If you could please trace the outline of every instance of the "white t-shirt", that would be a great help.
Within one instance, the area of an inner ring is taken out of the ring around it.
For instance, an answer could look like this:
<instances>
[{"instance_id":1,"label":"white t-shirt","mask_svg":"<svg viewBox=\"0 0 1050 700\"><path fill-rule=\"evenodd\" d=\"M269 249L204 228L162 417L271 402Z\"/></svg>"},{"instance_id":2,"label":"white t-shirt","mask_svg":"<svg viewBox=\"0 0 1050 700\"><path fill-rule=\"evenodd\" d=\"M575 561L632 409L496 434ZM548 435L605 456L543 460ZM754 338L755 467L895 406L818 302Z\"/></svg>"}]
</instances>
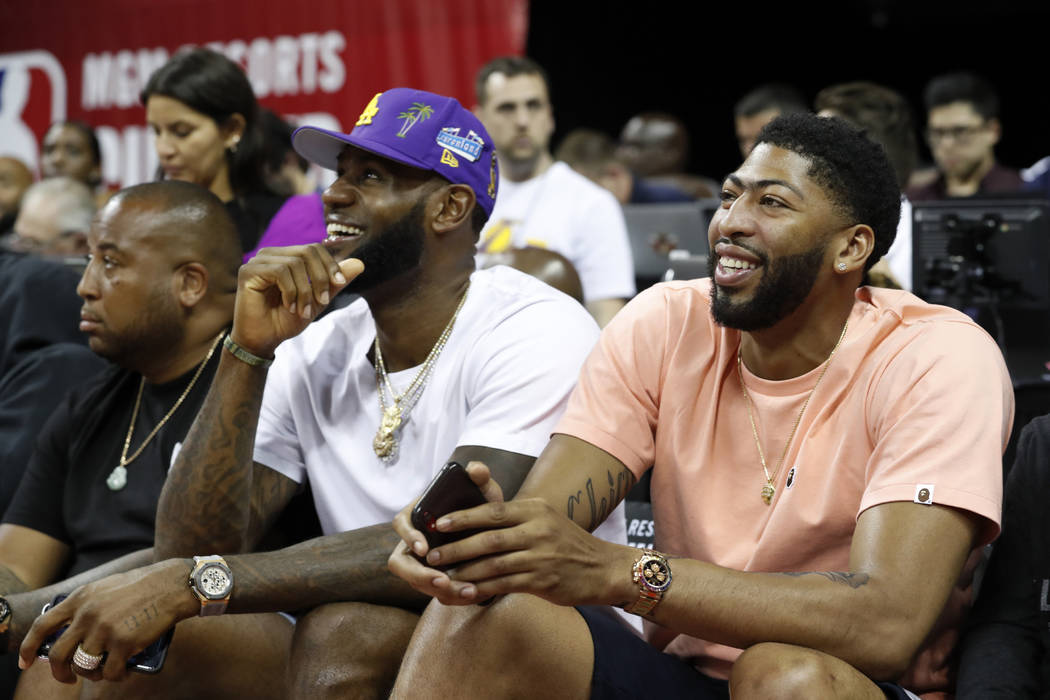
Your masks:
<instances>
[{"instance_id":1,"label":"white t-shirt","mask_svg":"<svg viewBox=\"0 0 1050 700\"><path fill-rule=\"evenodd\" d=\"M500 253L512 247L534 246L556 251L572 262L580 278L586 301L611 298L631 298L635 295L634 271L627 231L622 209L612 194L576 172L565 163L556 162L542 174L524 182L501 180L494 210L479 240L479 265L484 266L484 253Z\"/></svg>"},{"instance_id":2,"label":"white t-shirt","mask_svg":"<svg viewBox=\"0 0 1050 700\"><path fill-rule=\"evenodd\" d=\"M253 459L298 482L309 479L324 533L342 532L388 521L423 490L458 445L478 445L534 456L540 453L563 412L582 365L598 337L597 324L577 302L540 281L511 268L500 266L473 272L467 298L422 394L398 433L399 458L389 465L375 456L372 446L381 418L375 369L366 356L375 340L375 326L367 304L361 299L318 320L300 335L280 345L266 382ZM626 542L625 516L621 505L595 533L610 541ZM389 375L396 392L402 393L418 373L419 366Z\"/></svg>"},{"instance_id":3,"label":"white t-shirt","mask_svg":"<svg viewBox=\"0 0 1050 700\"><path fill-rule=\"evenodd\" d=\"M905 290L913 291L912 268L913 253L912 248L912 206L907 197L901 196L901 213L894 242L884 256L892 274Z\"/></svg>"}]
</instances>

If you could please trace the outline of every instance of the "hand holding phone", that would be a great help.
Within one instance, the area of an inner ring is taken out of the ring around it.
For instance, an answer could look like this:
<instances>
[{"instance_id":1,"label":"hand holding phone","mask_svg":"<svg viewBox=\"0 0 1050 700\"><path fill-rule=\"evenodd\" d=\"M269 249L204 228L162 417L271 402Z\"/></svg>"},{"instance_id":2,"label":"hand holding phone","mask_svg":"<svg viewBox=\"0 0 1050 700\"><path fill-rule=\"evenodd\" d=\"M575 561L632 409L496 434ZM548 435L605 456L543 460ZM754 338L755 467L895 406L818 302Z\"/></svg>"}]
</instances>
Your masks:
<instances>
[{"instance_id":1,"label":"hand holding phone","mask_svg":"<svg viewBox=\"0 0 1050 700\"><path fill-rule=\"evenodd\" d=\"M451 512L467 509L486 504L487 500L479 487L473 482L463 466L457 462L451 461L445 465L428 486L411 512L411 524L423 534L430 549L466 538L482 531L477 529L464 530L452 532L438 532L435 523L439 518ZM447 567L435 566L443 570Z\"/></svg>"},{"instance_id":2,"label":"hand holding phone","mask_svg":"<svg viewBox=\"0 0 1050 700\"><path fill-rule=\"evenodd\" d=\"M158 673L163 666L174 632L173 626L165 634L145 648L128 659L126 666L128 670L144 673ZM48 659L51 648L68 627L67 625L60 628L46 638L42 645L37 649L37 656L42 659ZM66 595L60 594L42 608L41 614L56 606L65 599Z\"/></svg>"}]
</instances>

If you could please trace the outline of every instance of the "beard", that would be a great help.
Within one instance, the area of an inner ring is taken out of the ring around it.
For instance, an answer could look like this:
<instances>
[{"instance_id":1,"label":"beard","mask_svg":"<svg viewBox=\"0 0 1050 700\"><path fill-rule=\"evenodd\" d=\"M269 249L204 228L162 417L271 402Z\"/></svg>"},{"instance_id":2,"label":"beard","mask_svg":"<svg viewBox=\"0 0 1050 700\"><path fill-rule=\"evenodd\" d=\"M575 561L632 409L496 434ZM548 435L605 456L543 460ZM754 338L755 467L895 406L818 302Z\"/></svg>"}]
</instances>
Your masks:
<instances>
[{"instance_id":1,"label":"beard","mask_svg":"<svg viewBox=\"0 0 1050 700\"><path fill-rule=\"evenodd\" d=\"M420 201L405 215L365 242L350 255L364 263L364 271L349 283L345 289L351 293L359 294L391 280L419 266L422 257L424 240L423 227L424 204Z\"/></svg>"},{"instance_id":2,"label":"beard","mask_svg":"<svg viewBox=\"0 0 1050 700\"><path fill-rule=\"evenodd\" d=\"M742 331L754 331L771 327L796 310L810 293L817 277L827 246L825 241L806 251L778 258L773 266L769 266L767 257L754 251L760 258L765 272L751 300L737 304L732 303L733 292L712 284L712 297L711 310L715 323ZM709 275L713 280L717 257L713 252L708 259Z\"/></svg>"},{"instance_id":3,"label":"beard","mask_svg":"<svg viewBox=\"0 0 1050 700\"><path fill-rule=\"evenodd\" d=\"M161 285L151 291L141 312L137 314L134 320L122 329L113 330L106 334L93 337L89 340L89 347L98 355L126 369L137 371L156 362L156 358L166 357L183 342L185 331L183 314L169 287Z\"/></svg>"}]
</instances>

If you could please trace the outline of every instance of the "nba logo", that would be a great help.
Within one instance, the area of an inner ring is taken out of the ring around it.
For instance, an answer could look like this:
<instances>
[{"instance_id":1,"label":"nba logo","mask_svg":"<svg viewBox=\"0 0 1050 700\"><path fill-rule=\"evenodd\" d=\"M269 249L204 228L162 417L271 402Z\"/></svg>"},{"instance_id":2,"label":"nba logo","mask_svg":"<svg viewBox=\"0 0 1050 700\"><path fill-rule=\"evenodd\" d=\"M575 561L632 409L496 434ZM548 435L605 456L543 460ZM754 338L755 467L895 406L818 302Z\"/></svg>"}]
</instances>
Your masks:
<instances>
[{"instance_id":1,"label":"nba logo","mask_svg":"<svg viewBox=\"0 0 1050 700\"><path fill-rule=\"evenodd\" d=\"M786 480L785 489L791 489L795 482L796 473L797 467L792 467L788 472Z\"/></svg>"},{"instance_id":2,"label":"nba logo","mask_svg":"<svg viewBox=\"0 0 1050 700\"><path fill-rule=\"evenodd\" d=\"M37 50L27 52L0 54L0 154L20 159L34 172L38 172L39 160L38 142L50 124L66 118L67 85L65 73L56 57L47 51Z\"/></svg>"}]
</instances>

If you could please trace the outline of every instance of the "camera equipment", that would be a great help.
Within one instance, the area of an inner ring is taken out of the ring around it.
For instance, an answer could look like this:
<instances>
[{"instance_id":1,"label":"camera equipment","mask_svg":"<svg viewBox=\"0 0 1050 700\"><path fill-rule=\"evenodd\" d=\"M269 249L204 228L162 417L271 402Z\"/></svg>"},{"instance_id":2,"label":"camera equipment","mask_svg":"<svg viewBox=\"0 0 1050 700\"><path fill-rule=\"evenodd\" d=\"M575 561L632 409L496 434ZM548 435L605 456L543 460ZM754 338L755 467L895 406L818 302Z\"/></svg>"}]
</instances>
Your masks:
<instances>
[{"instance_id":1,"label":"camera equipment","mask_svg":"<svg viewBox=\"0 0 1050 700\"><path fill-rule=\"evenodd\" d=\"M1043 200L1008 198L986 199L982 198L913 203L913 286L916 294L928 301L954 307L967 313L989 331L1005 351L1008 340L1011 345L1047 344L1047 313L1050 309L1050 202Z\"/></svg>"}]
</instances>

